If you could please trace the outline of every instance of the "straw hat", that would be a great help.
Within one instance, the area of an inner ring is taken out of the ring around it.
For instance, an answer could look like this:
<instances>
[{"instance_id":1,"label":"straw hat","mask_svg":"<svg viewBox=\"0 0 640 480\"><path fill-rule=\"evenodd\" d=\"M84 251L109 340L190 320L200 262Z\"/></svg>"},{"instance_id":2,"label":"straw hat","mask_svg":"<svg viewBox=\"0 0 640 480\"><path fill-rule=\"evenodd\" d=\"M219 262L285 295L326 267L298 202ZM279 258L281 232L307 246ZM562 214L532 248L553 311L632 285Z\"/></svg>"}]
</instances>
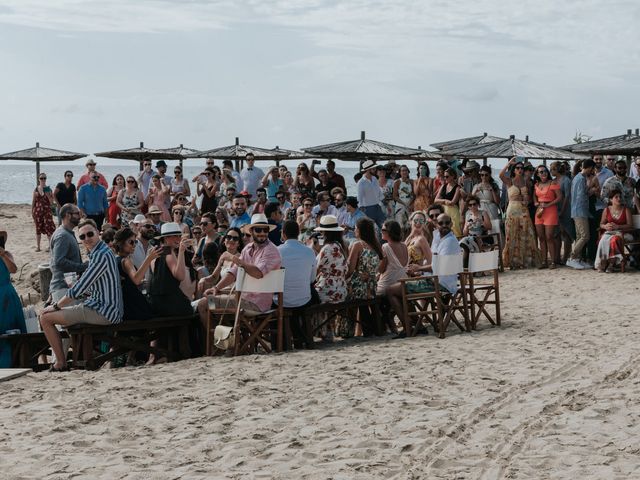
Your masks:
<instances>
[{"instance_id":1,"label":"straw hat","mask_svg":"<svg viewBox=\"0 0 640 480\"><path fill-rule=\"evenodd\" d=\"M377 165L375 161L368 159L370 160L365 160L362 165L360 171L363 172L377 167Z\"/></svg>"},{"instance_id":2,"label":"straw hat","mask_svg":"<svg viewBox=\"0 0 640 480\"><path fill-rule=\"evenodd\" d=\"M153 205L149 207L148 213L149 215L156 214L162 214L162 210L156 205Z\"/></svg>"},{"instance_id":3,"label":"straw hat","mask_svg":"<svg viewBox=\"0 0 640 480\"><path fill-rule=\"evenodd\" d=\"M465 171L469 171L480 168L480 165L474 160L469 160L463 168L462 166L462 170Z\"/></svg>"},{"instance_id":4,"label":"straw hat","mask_svg":"<svg viewBox=\"0 0 640 480\"><path fill-rule=\"evenodd\" d=\"M326 215L322 217L321 216L320 225L313 230L319 232L324 231L332 231L341 232L345 229L339 226L338 221L336 217L332 215Z\"/></svg>"},{"instance_id":5,"label":"straw hat","mask_svg":"<svg viewBox=\"0 0 640 480\"><path fill-rule=\"evenodd\" d=\"M262 227L268 227L269 231L273 231L277 225L269 224L267 218L264 214L260 213L261 214L256 214L252 215L250 223L243 226L241 230L245 233L250 233L253 227L259 226Z\"/></svg>"},{"instance_id":6,"label":"straw hat","mask_svg":"<svg viewBox=\"0 0 640 480\"><path fill-rule=\"evenodd\" d=\"M161 232L159 236L155 237L157 239L172 236L182 236L182 231L180 227L177 223L173 222L166 222L161 227Z\"/></svg>"}]
</instances>

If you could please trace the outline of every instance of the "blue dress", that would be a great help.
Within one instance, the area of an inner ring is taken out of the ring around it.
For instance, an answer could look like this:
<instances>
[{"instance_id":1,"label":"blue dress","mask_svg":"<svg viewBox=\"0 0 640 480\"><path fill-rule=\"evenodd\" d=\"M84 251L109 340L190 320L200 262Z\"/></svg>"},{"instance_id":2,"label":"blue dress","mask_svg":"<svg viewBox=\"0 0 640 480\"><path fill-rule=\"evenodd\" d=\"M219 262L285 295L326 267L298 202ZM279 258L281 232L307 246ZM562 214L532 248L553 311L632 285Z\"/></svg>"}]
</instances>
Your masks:
<instances>
[{"instance_id":1,"label":"blue dress","mask_svg":"<svg viewBox=\"0 0 640 480\"><path fill-rule=\"evenodd\" d=\"M0 334L5 334L6 330L19 329L26 334L26 328L23 311L19 297L10 280L10 275L7 267L4 262L0 259ZM12 356L11 347L8 341L4 340L0 340L0 368L12 368Z\"/></svg>"}]
</instances>

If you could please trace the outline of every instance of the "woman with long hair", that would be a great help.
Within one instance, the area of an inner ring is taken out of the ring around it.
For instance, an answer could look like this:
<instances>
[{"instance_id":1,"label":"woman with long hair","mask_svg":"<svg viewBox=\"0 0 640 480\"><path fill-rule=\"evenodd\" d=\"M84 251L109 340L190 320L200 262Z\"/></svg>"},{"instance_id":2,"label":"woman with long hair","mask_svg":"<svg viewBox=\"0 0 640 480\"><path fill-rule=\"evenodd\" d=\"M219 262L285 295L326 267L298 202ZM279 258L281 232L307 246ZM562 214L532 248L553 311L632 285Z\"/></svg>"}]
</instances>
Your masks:
<instances>
[{"instance_id":1,"label":"woman with long hair","mask_svg":"<svg viewBox=\"0 0 640 480\"><path fill-rule=\"evenodd\" d=\"M300 232L299 242L305 243L311 236L317 226L317 221L312 211L314 205L311 197L305 197L302 202L303 211L301 215L298 215L297 220L299 226Z\"/></svg>"},{"instance_id":2,"label":"woman with long hair","mask_svg":"<svg viewBox=\"0 0 640 480\"><path fill-rule=\"evenodd\" d=\"M386 296L388 288L395 284L402 278L407 277L407 268L409 264L409 257L408 248L402 240L402 228L398 222L394 220L385 221L381 230L382 234L382 238L386 243L382 244L383 257L380 263L379 271L380 273L377 285L377 296ZM389 314L389 309L388 300L382 305L383 316L391 332L397 335L398 331L395 322Z\"/></svg>"},{"instance_id":3,"label":"woman with long hair","mask_svg":"<svg viewBox=\"0 0 640 480\"><path fill-rule=\"evenodd\" d=\"M132 176L127 176L125 188L119 192L116 202L120 210L121 226L127 226L134 220L135 216L141 213L144 202L143 194L141 190L139 190L137 180Z\"/></svg>"},{"instance_id":4,"label":"woman with long hair","mask_svg":"<svg viewBox=\"0 0 640 480\"><path fill-rule=\"evenodd\" d=\"M507 187L508 203L505 222L505 244L503 250L503 264L512 269L532 267L538 264L539 253L537 249L535 235L528 208L529 202L529 186L524 175L524 163L513 157L500 172L500 178ZM509 169L509 175L506 174Z\"/></svg>"},{"instance_id":5,"label":"woman with long hair","mask_svg":"<svg viewBox=\"0 0 640 480\"><path fill-rule=\"evenodd\" d=\"M161 210L161 220L164 222L171 222L171 216L167 207L167 201L170 195L170 187L162 182L162 178L157 174L152 175L152 183L149 188L147 199L147 203L149 206L154 205Z\"/></svg>"},{"instance_id":6,"label":"woman with long hair","mask_svg":"<svg viewBox=\"0 0 640 480\"><path fill-rule=\"evenodd\" d=\"M535 184L534 189L534 206L536 207L535 222L535 226L539 242L542 262L539 268L545 268L556 269L556 248L554 236L556 228L558 225L558 209L557 205L562 202L562 195L560 191L560 185L552 179L548 169L545 165L541 165L536 168L534 180ZM551 263L547 264L547 251L551 259Z\"/></svg>"},{"instance_id":7,"label":"woman with long hair","mask_svg":"<svg viewBox=\"0 0 640 480\"><path fill-rule=\"evenodd\" d=\"M400 167L400 177L394 181L393 188L393 197L395 204L394 219L404 228L406 228L408 218L413 208L414 197L413 186L413 182L410 178L410 170L405 164Z\"/></svg>"},{"instance_id":8,"label":"woman with long hair","mask_svg":"<svg viewBox=\"0 0 640 480\"><path fill-rule=\"evenodd\" d=\"M429 206L433 203L434 191L434 181L430 176L430 171L426 162L419 162L417 170L417 177L414 181L414 189L415 199L413 207L415 212L420 211L426 212Z\"/></svg>"},{"instance_id":9,"label":"woman with long hair","mask_svg":"<svg viewBox=\"0 0 640 480\"><path fill-rule=\"evenodd\" d=\"M376 169L376 174L378 179L378 183L382 191L383 196L382 201L382 208L386 218L392 218L395 210L395 204L393 200L393 186L394 182L387 177L387 170L384 165L379 165Z\"/></svg>"},{"instance_id":10,"label":"woman with long hair","mask_svg":"<svg viewBox=\"0 0 640 480\"><path fill-rule=\"evenodd\" d=\"M294 183L295 188L304 196L306 195L312 197L310 198L315 198L315 182L306 163L303 162L299 164L296 170L296 177Z\"/></svg>"},{"instance_id":11,"label":"woman with long hair","mask_svg":"<svg viewBox=\"0 0 640 480\"><path fill-rule=\"evenodd\" d=\"M500 219L500 213L499 209L500 199L499 187L492 177L492 172L491 167L484 165L479 170L480 182L473 187L472 194L474 196L478 199L480 210L487 212L491 220Z\"/></svg>"},{"instance_id":12,"label":"woman with long hair","mask_svg":"<svg viewBox=\"0 0 640 480\"><path fill-rule=\"evenodd\" d=\"M433 182L434 188L433 186L434 195L437 195L441 188L446 182L444 175L446 171L449 167L447 163L443 161L441 161L436 164L436 174Z\"/></svg>"},{"instance_id":13,"label":"woman with long hair","mask_svg":"<svg viewBox=\"0 0 640 480\"><path fill-rule=\"evenodd\" d=\"M112 185L107 191L107 196L109 204L107 215L107 220L116 230L120 224L121 209L118 205L117 200L120 192L124 190L125 186L125 177L119 173L113 178Z\"/></svg>"},{"instance_id":14,"label":"woman with long hair","mask_svg":"<svg viewBox=\"0 0 640 480\"><path fill-rule=\"evenodd\" d=\"M465 219L463 229L463 237L459 242L463 252L464 263L465 267L468 263L469 253L477 253L481 251L483 245L482 236L487 235L492 226L490 217L488 211L480 209L480 203L479 198L473 195L469 195L466 202L468 209L465 214Z\"/></svg>"},{"instance_id":15,"label":"woman with long hair","mask_svg":"<svg viewBox=\"0 0 640 480\"><path fill-rule=\"evenodd\" d=\"M461 225L461 218L459 206L459 202L461 194L460 187L457 181L457 172L452 168L448 168L444 173L445 183L438 192L434 202L443 205L445 213L452 219L452 231L457 238L461 238L462 234Z\"/></svg>"},{"instance_id":16,"label":"woman with long hair","mask_svg":"<svg viewBox=\"0 0 640 480\"><path fill-rule=\"evenodd\" d=\"M170 183L170 187L171 195L175 197L178 194L183 194L187 197L191 195L189 183L183 176L183 172L182 167L179 165L174 168L174 177Z\"/></svg>"},{"instance_id":17,"label":"woman with long hair","mask_svg":"<svg viewBox=\"0 0 640 480\"><path fill-rule=\"evenodd\" d=\"M289 194L293 194L294 192L298 192L298 191L294 183L294 180L292 172L287 170L284 174L283 181L283 190Z\"/></svg>"},{"instance_id":18,"label":"woman with long hair","mask_svg":"<svg viewBox=\"0 0 640 480\"><path fill-rule=\"evenodd\" d=\"M36 233L36 251L41 252L41 235L44 234L48 237L49 242L56 228L53 218L52 209L54 202L53 194L51 188L46 183L47 177L45 173L40 173L37 186L34 190L32 197L32 217L35 225ZM49 243L47 244L46 251L49 251Z\"/></svg>"},{"instance_id":19,"label":"woman with long hair","mask_svg":"<svg viewBox=\"0 0 640 480\"><path fill-rule=\"evenodd\" d=\"M214 285L230 270L233 265L231 260L222 258L222 253L228 252L235 257L239 257L242 250L244 248L243 235L239 228L233 227L228 230L222 239L218 250L219 256L219 260L213 269L211 274L201 279L198 288L198 292L203 292Z\"/></svg>"},{"instance_id":20,"label":"woman with long hair","mask_svg":"<svg viewBox=\"0 0 640 480\"><path fill-rule=\"evenodd\" d=\"M409 255L409 264L421 265L425 264L431 264L432 252L427 237L427 232L426 227L427 221L427 217L425 212L421 210L415 210L409 219L409 224L411 229L409 234L405 240Z\"/></svg>"},{"instance_id":21,"label":"woman with long hair","mask_svg":"<svg viewBox=\"0 0 640 480\"><path fill-rule=\"evenodd\" d=\"M190 235L190 229L188 224L184 221L185 215L185 208L179 205L175 205L172 209L172 218L173 222L177 223L181 229L184 234Z\"/></svg>"},{"instance_id":22,"label":"woman with long hair","mask_svg":"<svg viewBox=\"0 0 640 480\"><path fill-rule=\"evenodd\" d=\"M200 192L202 195L202 202L200 208L201 214L212 212L215 212L218 205L218 194L220 186L219 175L219 167L218 170L214 167L207 167L204 172L207 179L205 183L200 185Z\"/></svg>"},{"instance_id":23,"label":"woman with long hair","mask_svg":"<svg viewBox=\"0 0 640 480\"><path fill-rule=\"evenodd\" d=\"M624 205L622 198L622 191L615 189L610 191L609 195L610 205L604 209L600 221L600 228L602 232L598 245L595 263L595 268L600 272L613 272L615 266L620 265L624 260L623 253L623 236L628 236L627 240L632 240L633 238L628 232L633 229L632 211Z\"/></svg>"}]
</instances>

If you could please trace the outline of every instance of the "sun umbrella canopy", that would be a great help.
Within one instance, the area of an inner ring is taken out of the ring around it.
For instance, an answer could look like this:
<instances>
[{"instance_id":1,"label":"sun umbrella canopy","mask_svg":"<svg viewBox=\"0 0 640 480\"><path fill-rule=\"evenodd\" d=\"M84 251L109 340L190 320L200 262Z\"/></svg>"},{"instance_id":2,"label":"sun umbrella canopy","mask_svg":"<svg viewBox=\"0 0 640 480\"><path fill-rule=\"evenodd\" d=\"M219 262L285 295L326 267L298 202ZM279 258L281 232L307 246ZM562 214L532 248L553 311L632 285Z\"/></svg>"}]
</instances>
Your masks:
<instances>
[{"instance_id":1,"label":"sun umbrella canopy","mask_svg":"<svg viewBox=\"0 0 640 480\"><path fill-rule=\"evenodd\" d=\"M183 146L181 143L178 147L163 149L158 149L157 151L163 154L167 154L178 155L180 159L193 158L197 158L197 156L200 152L199 150L191 149Z\"/></svg>"},{"instance_id":2,"label":"sun umbrella canopy","mask_svg":"<svg viewBox=\"0 0 640 480\"><path fill-rule=\"evenodd\" d=\"M640 154L640 136L636 136L622 141L608 148L601 148L600 153L611 155L636 155Z\"/></svg>"},{"instance_id":3,"label":"sun umbrella canopy","mask_svg":"<svg viewBox=\"0 0 640 480\"><path fill-rule=\"evenodd\" d=\"M115 150L97 153L94 154L95 156L109 158L133 160L141 162L144 160L160 159L171 160L178 160L184 158L178 153L167 151L172 149L161 150L159 149L152 149L144 147L144 143L140 141L140 146L135 148L119 150Z\"/></svg>"},{"instance_id":4,"label":"sun umbrella canopy","mask_svg":"<svg viewBox=\"0 0 640 480\"><path fill-rule=\"evenodd\" d=\"M293 150L283 149L278 146L271 150L278 155L280 159L288 159L292 160L297 159L303 159L312 158L314 156L301 151Z\"/></svg>"},{"instance_id":5,"label":"sun umbrella canopy","mask_svg":"<svg viewBox=\"0 0 640 480\"><path fill-rule=\"evenodd\" d=\"M363 160L367 158L386 157L414 157L421 154L428 153L422 150L399 146L368 139L366 139L364 130L359 140L355 140L322 145L304 148L302 150L310 154L328 158L334 158L346 160Z\"/></svg>"},{"instance_id":6,"label":"sun umbrella canopy","mask_svg":"<svg viewBox=\"0 0 640 480\"><path fill-rule=\"evenodd\" d=\"M505 140L505 138L488 135L486 132L482 135L441 142L431 144L431 146L440 150L447 154L451 151L470 148L480 144L491 143L497 141Z\"/></svg>"},{"instance_id":7,"label":"sun umbrella canopy","mask_svg":"<svg viewBox=\"0 0 640 480\"><path fill-rule=\"evenodd\" d=\"M640 138L640 132L637 128L634 134L630 128L626 134L583 142L559 147L562 149L568 150L579 153L592 154L605 153L614 154L618 153L623 154L625 153L615 151L616 147L620 146L624 146L625 142Z\"/></svg>"},{"instance_id":8,"label":"sun umbrella canopy","mask_svg":"<svg viewBox=\"0 0 640 480\"><path fill-rule=\"evenodd\" d=\"M237 160L244 159L247 154L253 154L256 160L274 160L282 158L281 154L271 149L243 145L239 143L239 137L236 137L235 145L226 146L200 152L196 157L203 158L207 158Z\"/></svg>"},{"instance_id":9,"label":"sun umbrella canopy","mask_svg":"<svg viewBox=\"0 0 640 480\"><path fill-rule=\"evenodd\" d=\"M463 158L510 158L518 156L531 159L579 160L589 158L586 156L534 142L516 139L513 135L508 139L479 145L470 148L464 151L458 151L456 155Z\"/></svg>"},{"instance_id":10,"label":"sun umbrella canopy","mask_svg":"<svg viewBox=\"0 0 640 480\"><path fill-rule=\"evenodd\" d=\"M40 161L71 161L88 156L87 154L41 147L38 141L35 147L31 148L7 153L0 155L0 160L19 160L36 162L36 177L38 177L40 173Z\"/></svg>"}]
</instances>

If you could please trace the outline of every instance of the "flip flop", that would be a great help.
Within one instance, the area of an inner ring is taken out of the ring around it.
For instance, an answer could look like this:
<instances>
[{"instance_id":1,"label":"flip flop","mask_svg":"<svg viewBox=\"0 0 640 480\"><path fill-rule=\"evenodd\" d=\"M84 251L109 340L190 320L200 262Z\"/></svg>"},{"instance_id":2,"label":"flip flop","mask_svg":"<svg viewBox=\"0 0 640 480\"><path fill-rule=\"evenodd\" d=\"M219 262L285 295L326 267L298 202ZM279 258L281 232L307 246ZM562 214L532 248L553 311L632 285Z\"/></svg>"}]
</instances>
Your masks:
<instances>
[{"instance_id":1,"label":"flip flop","mask_svg":"<svg viewBox=\"0 0 640 480\"><path fill-rule=\"evenodd\" d=\"M70 367L68 365L60 369L57 368L52 364L49 369L48 371L51 372L58 372L56 373L62 372L66 372L70 371Z\"/></svg>"}]
</instances>

